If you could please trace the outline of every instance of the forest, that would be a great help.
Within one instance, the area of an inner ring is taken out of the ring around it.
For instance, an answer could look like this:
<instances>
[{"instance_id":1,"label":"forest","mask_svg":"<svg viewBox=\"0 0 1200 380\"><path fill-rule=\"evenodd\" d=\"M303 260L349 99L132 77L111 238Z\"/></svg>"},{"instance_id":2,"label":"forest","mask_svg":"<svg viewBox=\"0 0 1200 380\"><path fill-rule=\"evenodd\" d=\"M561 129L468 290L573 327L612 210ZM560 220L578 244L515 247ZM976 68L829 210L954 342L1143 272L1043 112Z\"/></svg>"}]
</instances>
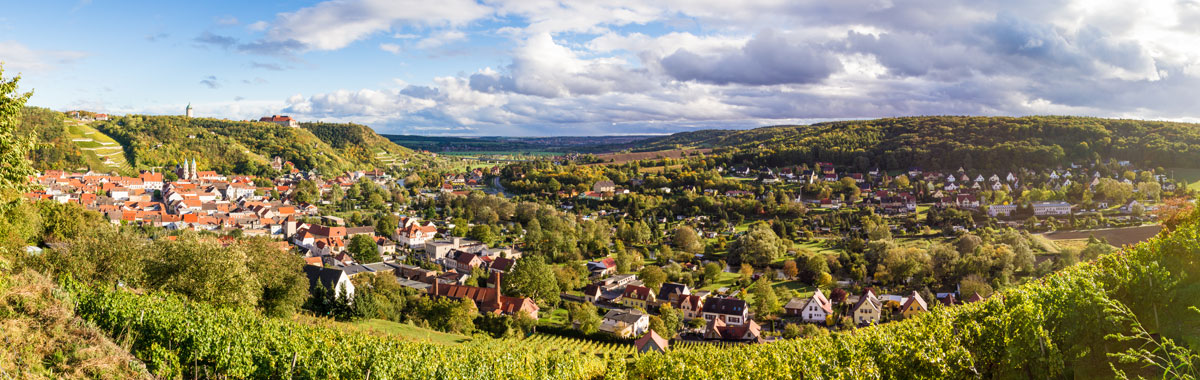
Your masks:
<instances>
[{"instance_id":1,"label":"forest","mask_svg":"<svg viewBox=\"0 0 1200 380\"><path fill-rule=\"evenodd\" d=\"M1075 162L1091 162L1110 159L1125 160L1142 167L1196 167L1200 161L1200 126L1190 123L1060 116L1000 117L929 116L831 122L797 126L776 126L738 131L717 130L689 132L638 142L636 150L649 151L696 147L717 148L715 154L730 153L732 165L787 166L802 162L829 162L845 167L903 170L916 167L928 170L952 170L957 168L999 170L1009 168L1013 162L1021 162L1024 167L1035 169L1062 166Z\"/></svg>"}]
</instances>

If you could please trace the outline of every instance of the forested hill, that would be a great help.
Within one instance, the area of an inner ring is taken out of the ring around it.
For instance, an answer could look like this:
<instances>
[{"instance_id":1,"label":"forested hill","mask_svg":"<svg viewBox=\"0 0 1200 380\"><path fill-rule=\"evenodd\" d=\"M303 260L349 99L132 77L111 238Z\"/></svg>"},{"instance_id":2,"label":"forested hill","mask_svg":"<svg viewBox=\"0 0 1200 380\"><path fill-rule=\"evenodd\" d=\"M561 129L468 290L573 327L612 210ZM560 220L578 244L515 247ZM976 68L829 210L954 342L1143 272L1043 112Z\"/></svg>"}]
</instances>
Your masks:
<instances>
[{"instance_id":1,"label":"forested hill","mask_svg":"<svg viewBox=\"0 0 1200 380\"><path fill-rule=\"evenodd\" d=\"M982 169L1009 169L1015 161L1026 167L1045 167L1098 159L1128 160L1143 167L1200 167L1200 124L1082 117L1039 116L1029 117L980 117L930 116L819 123L807 126L774 126L741 131L713 130L682 133L639 142L637 150L651 151L687 147L710 147L729 153L734 163L776 166L792 165L803 162L826 161L841 165L904 169L915 167L930 169L955 169L959 167Z\"/></svg>"},{"instance_id":2,"label":"forested hill","mask_svg":"<svg viewBox=\"0 0 1200 380\"><path fill-rule=\"evenodd\" d=\"M267 173L271 159L277 156L303 170L316 169L324 173L338 173L348 170L369 169L386 164L369 152L359 153L353 148L336 149L306 128L295 128L264 122L235 121L209 118L188 118L180 116L153 116L131 115L93 124L96 128L115 139L124 147L127 159L137 168L160 167L171 167L185 159L196 158L200 170L215 170L222 173L253 174ZM330 139L335 144L346 146L354 137ZM331 128L318 128L326 136L333 136L337 133L324 133ZM358 139L370 139L360 130ZM391 147L395 152L402 152L398 147Z\"/></svg>"},{"instance_id":3,"label":"forested hill","mask_svg":"<svg viewBox=\"0 0 1200 380\"><path fill-rule=\"evenodd\" d=\"M412 150L394 143L390 140L378 134L368 126L351 123L318 123L300 123L301 128L306 129L317 137L339 151L342 156L352 160L367 161L378 159L386 160L385 156L403 157L411 154Z\"/></svg>"}]
</instances>

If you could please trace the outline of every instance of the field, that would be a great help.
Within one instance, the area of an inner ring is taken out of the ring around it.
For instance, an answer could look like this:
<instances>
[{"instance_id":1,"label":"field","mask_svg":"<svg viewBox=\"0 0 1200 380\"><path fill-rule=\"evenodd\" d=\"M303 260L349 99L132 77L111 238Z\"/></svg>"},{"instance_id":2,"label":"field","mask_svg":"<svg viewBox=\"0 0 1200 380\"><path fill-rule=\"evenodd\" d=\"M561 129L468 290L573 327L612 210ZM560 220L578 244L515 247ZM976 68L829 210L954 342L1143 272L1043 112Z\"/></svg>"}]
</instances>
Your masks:
<instances>
[{"instance_id":1,"label":"field","mask_svg":"<svg viewBox=\"0 0 1200 380\"><path fill-rule=\"evenodd\" d=\"M1200 168L1168 168L1166 171L1169 176L1186 183L1188 188L1192 190L1200 190Z\"/></svg>"},{"instance_id":2,"label":"field","mask_svg":"<svg viewBox=\"0 0 1200 380\"><path fill-rule=\"evenodd\" d=\"M383 333L388 335L398 337L405 341L428 342L446 345L454 345L466 342L471 339L467 336L437 331L423 328L409 324L399 323L386 320L376 319L371 319L351 324L346 324L355 328Z\"/></svg>"},{"instance_id":3,"label":"field","mask_svg":"<svg viewBox=\"0 0 1200 380\"><path fill-rule=\"evenodd\" d=\"M713 149L676 149L674 150L669 150L649 152L623 153L611 153L597 154L596 157L603 161L599 164L622 164L642 160L646 160L668 158L676 159L687 156L710 153Z\"/></svg>"},{"instance_id":4,"label":"field","mask_svg":"<svg viewBox=\"0 0 1200 380\"><path fill-rule=\"evenodd\" d=\"M633 345L612 343L605 343L545 334L535 333L531 336L518 340L520 345L532 347L536 350L552 352L566 352L586 355L607 356L613 356L622 358L631 356L635 354L635 349Z\"/></svg>"},{"instance_id":5,"label":"field","mask_svg":"<svg viewBox=\"0 0 1200 380\"><path fill-rule=\"evenodd\" d=\"M1158 234L1163 228L1157 225L1091 230L1077 231L1053 232L1042 235L1051 241L1087 239L1092 235L1099 239L1104 239L1111 245L1118 247L1134 244L1144 241Z\"/></svg>"},{"instance_id":6,"label":"field","mask_svg":"<svg viewBox=\"0 0 1200 380\"><path fill-rule=\"evenodd\" d=\"M113 139L84 123L73 120L68 120L66 130L73 143L83 151L85 160L92 170L101 172L116 171L132 174L132 168L127 161L122 146Z\"/></svg>"}]
</instances>

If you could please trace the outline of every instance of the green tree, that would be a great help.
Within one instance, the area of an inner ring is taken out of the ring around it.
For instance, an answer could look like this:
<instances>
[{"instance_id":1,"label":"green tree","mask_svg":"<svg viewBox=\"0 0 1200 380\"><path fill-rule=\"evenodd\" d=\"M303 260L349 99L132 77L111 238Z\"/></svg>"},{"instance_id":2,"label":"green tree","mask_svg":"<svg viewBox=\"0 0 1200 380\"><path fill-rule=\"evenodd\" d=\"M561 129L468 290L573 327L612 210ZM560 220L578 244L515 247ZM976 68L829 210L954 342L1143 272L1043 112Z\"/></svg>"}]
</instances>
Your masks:
<instances>
[{"instance_id":1,"label":"green tree","mask_svg":"<svg viewBox=\"0 0 1200 380\"><path fill-rule=\"evenodd\" d=\"M20 194L30 187L27 178L35 173L27 156L29 151L33 146L32 136L18 133L19 121L18 117L22 111L26 102L33 92L18 93L19 76L6 80L3 76L3 67L0 65L0 210L9 209L14 202L20 201Z\"/></svg>"},{"instance_id":2,"label":"green tree","mask_svg":"<svg viewBox=\"0 0 1200 380\"><path fill-rule=\"evenodd\" d=\"M368 264L383 261L379 253L375 240L370 235L361 234L352 237L347 247L347 250L353 259L360 264Z\"/></svg>"},{"instance_id":3,"label":"green tree","mask_svg":"<svg viewBox=\"0 0 1200 380\"><path fill-rule=\"evenodd\" d=\"M558 304L560 291L553 272L548 264L541 258L537 256L528 256L521 259L504 279L502 284L504 293L513 296L532 298L542 307Z\"/></svg>"},{"instance_id":4,"label":"green tree","mask_svg":"<svg viewBox=\"0 0 1200 380\"><path fill-rule=\"evenodd\" d=\"M480 224L472 227L466 236L470 239L479 241L489 245L491 245L495 239L491 226Z\"/></svg>"},{"instance_id":5,"label":"green tree","mask_svg":"<svg viewBox=\"0 0 1200 380\"><path fill-rule=\"evenodd\" d=\"M703 266L704 283L711 284L715 282L718 278L723 269L718 263L714 262L709 262Z\"/></svg>"},{"instance_id":6,"label":"green tree","mask_svg":"<svg viewBox=\"0 0 1200 380\"><path fill-rule=\"evenodd\" d=\"M788 244L784 239L779 238L771 228L765 223L757 223L750 226L747 232L739 237L729 245L729 253L739 261L759 267L765 266L780 257L786 252Z\"/></svg>"},{"instance_id":7,"label":"green tree","mask_svg":"<svg viewBox=\"0 0 1200 380\"><path fill-rule=\"evenodd\" d=\"M672 243L676 249L684 251L688 253L695 254L702 253L704 249L704 245L695 230L689 226L684 225L675 229L674 234L672 237Z\"/></svg>"},{"instance_id":8,"label":"green tree","mask_svg":"<svg viewBox=\"0 0 1200 380\"><path fill-rule=\"evenodd\" d=\"M750 293L754 296L752 307L757 317L768 319L778 313L781 308L780 302L775 291L767 280L767 276L761 276L750 289Z\"/></svg>"},{"instance_id":9,"label":"green tree","mask_svg":"<svg viewBox=\"0 0 1200 380\"><path fill-rule=\"evenodd\" d=\"M656 330L661 336L670 339L675 336L682 325L682 316L680 312L674 308L669 303L665 303L659 306L659 317L662 321L663 327L663 331Z\"/></svg>"},{"instance_id":10,"label":"green tree","mask_svg":"<svg viewBox=\"0 0 1200 380\"><path fill-rule=\"evenodd\" d=\"M388 237L393 235L398 227L398 218L393 215L385 215L378 219L375 225L375 232L377 236Z\"/></svg>"},{"instance_id":11,"label":"green tree","mask_svg":"<svg viewBox=\"0 0 1200 380\"><path fill-rule=\"evenodd\" d=\"M648 265L639 272L639 277L646 287L657 290L666 280L666 275L660 267L653 265Z\"/></svg>"},{"instance_id":12,"label":"green tree","mask_svg":"<svg viewBox=\"0 0 1200 380\"><path fill-rule=\"evenodd\" d=\"M314 204L319 198L320 192L315 183L310 180L302 180L297 185L292 194L292 198L296 203L305 204Z\"/></svg>"},{"instance_id":13,"label":"green tree","mask_svg":"<svg viewBox=\"0 0 1200 380\"><path fill-rule=\"evenodd\" d=\"M596 306L588 301L581 303L568 303L568 317L574 327L585 334L591 334L596 332L601 322L601 318L598 314Z\"/></svg>"}]
</instances>

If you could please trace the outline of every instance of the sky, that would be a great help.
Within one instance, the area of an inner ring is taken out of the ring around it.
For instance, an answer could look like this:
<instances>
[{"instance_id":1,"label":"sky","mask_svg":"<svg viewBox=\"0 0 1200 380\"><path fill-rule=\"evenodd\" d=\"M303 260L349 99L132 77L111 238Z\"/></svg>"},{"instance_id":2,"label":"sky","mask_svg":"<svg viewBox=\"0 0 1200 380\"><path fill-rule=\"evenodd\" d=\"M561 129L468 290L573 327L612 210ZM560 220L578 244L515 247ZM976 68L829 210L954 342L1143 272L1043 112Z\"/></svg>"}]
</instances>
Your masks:
<instances>
[{"instance_id":1,"label":"sky","mask_svg":"<svg viewBox=\"0 0 1200 380\"><path fill-rule=\"evenodd\" d=\"M35 91L29 104L60 110L82 109L115 114L181 114L189 102L198 116L241 120L282 113L305 121L357 122L391 134L519 136L653 134L715 128L743 128L841 119L925 115L1075 115L1200 122L1200 0L942 0L676 0L654 1L477 0L183 1L41 0L7 2L0 16L0 57L7 77L20 73L22 89Z\"/></svg>"}]
</instances>

